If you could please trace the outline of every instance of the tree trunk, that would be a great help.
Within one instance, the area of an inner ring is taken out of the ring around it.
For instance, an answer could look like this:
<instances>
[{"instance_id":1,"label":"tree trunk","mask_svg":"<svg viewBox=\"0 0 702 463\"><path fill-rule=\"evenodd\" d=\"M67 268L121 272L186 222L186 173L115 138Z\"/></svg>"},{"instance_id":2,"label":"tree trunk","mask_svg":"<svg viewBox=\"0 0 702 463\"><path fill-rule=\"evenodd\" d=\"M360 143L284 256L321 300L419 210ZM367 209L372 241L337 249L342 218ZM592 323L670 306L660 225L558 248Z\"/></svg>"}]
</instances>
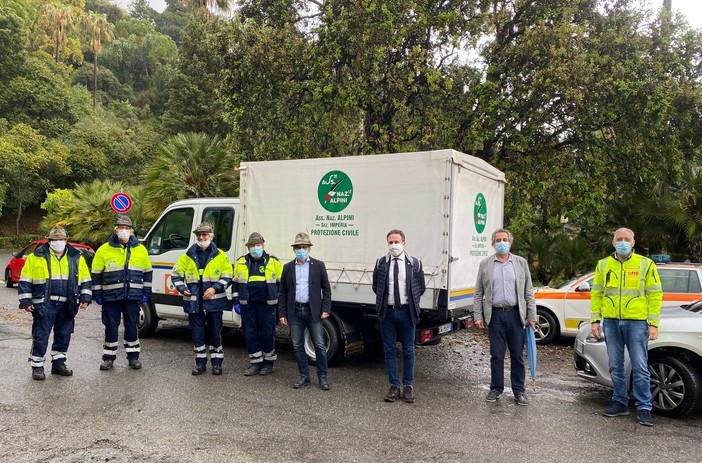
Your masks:
<instances>
[{"instance_id":1,"label":"tree trunk","mask_svg":"<svg viewBox=\"0 0 702 463\"><path fill-rule=\"evenodd\" d=\"M19 200L18 205L16 221L16 235L18 243L20 234L19 226L23 209L23 204L21 200Z\"/></svg>"},{"instance_id":2,"label":"tree trunk","mask_svg":"<svg viewBox=\"0 0 702 463\"><path fill-rule=\"evenodd\" d=\"M96 111L96 103L97 81L97 53L93 51L94 55L93 65L94 63L93 72L93 102L92 100L93 111Z\"/></svg>"}]
</instances>

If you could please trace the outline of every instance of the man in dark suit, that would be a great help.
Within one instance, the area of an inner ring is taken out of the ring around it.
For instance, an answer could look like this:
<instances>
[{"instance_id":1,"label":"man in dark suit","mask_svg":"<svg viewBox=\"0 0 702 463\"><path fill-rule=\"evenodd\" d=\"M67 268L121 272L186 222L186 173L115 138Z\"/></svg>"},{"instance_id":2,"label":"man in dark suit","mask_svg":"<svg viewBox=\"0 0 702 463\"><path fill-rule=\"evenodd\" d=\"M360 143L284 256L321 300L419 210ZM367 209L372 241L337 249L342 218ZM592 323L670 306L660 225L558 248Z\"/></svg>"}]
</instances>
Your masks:
<instances>
[{"instance_id":1,"label":"man in dark suit","mask_svg":"<svg viewBox=\"0 0 702 463\"><path fill-rule=\"evenodd\" d=\"M321 390L330 390L330 385L328 380L327 355L323 332L323 319L329 317L331 310L331 289L325 265L322 261L310 257L309 254L312 244L307 233L302 232L297 234L292 245L296 258L284 265L279 289L279 315L281 324L290 326L292 340L300 376L292 387L298 389L311 384L308 362L304 347L304 329L308 329L315 348L318 380Z\"/></svg>"},{"instance_id":2,"label":"man in dark suit","mask_svg":"<svg viewBox=\"0 0 702 463\"><path fill-rule=\"evenodd\" d=\"M389 393L383 398L387 402L393 402L401 398L408 403L414 403L413 383L415 352L415 329L420 313L420 299L425 290L424 274L421 261L404 252L405 236L401 230L393 229L387 234L388 254L378 259L374 268L372 288L376 296L376 307L380 324L386 365L390 386ZM402 393L400 389L396 345L398 338L402 345L403 360Z\"/></svg>"}]
</instances>

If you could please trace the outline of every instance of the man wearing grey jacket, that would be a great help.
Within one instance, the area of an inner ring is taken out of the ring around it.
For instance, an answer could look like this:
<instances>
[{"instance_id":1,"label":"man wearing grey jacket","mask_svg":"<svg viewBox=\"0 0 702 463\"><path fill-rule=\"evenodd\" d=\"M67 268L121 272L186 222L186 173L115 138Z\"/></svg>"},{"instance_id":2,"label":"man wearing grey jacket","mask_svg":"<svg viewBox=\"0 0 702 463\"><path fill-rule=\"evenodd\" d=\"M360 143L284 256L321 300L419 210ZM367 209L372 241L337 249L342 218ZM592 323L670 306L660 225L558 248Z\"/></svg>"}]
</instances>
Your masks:
<instances>
[{"instance_id":1,"label":"man wearing grey jacket","mask_svg":"<svg viewBox=\"0 0 702 463\"><path fill-rule=\"evenodd\" d=\"M534 330L536 323L536 307L531 277L527 261L523 258L509 252L513 241L513 235L506 229L499 229L492 233L492 245L496 249L496 253L481 261L476 282L474 304L474 319L477 326L482 329L487 326L490 345L491 363L491 379L490 390L486 397L487 402L494 402L499 399L504 389L504 357L508 347L511 361L511 385L515 400L518 405L525 406L529 404L525 391L525 365L523 356L524 340L524 327L528 324Z\"/></svg>"}]
</instances>

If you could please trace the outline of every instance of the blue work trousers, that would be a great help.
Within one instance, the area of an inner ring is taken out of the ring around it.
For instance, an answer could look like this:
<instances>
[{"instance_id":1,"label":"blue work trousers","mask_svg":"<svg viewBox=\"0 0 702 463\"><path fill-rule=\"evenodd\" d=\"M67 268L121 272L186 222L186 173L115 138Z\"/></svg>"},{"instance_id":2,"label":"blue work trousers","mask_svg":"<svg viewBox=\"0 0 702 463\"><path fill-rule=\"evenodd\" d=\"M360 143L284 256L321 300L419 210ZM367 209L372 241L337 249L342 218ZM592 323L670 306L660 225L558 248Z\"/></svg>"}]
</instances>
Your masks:
<instances>
[{"instance_id":1,"label":"blue work trousers","mask_svg":"<svg viewBox=\"0 0 702 463\"><path fill-rule=\"evenodd\" d=\"M525 392L525 364L523 354L525 337L524 328L519 310L515 308L509 312L493 308L491 320L488 329L488 336L490 344L491 385L490 389L502 393L504 389L504 362L505 352L509 349L511 365L511 385L514 396Z\"/></svg>"},{"instance_id":2,"label":"blue work trousers","mask_svg":"<svg viewBox=\"0 0 702 463\"><path fill-rule=\"evenodd\" d=\"M118 332L121 319L123 318L124 324L124 345L128 360L138 359L140 354L140 345L138 335L138 324L140 316L139 301L134 301L127 300L123 301L117 301L105 302L102 306L102 321L105 328L105 336L102 360L115 360L118 347Z\"/></svg>"},{"instance_id":3,"label":"blue work trousers","mask_svg":"<svg viewBox=\"0 0 702 463\"><path fill-rule=\"evenodd\" d=\"M276 306L263 303L250 303L241 306L242 328L248 351L250 364L255 367L272 366L277 358L275 350L275 329L277 324L276 313Z\"/></svg>"},{"instance_id":4,"label":"blue work trousers","mask_svg":"<svg viewBox=\"0 0 702 463\"><path fill-rule=\"evenodd\" d=\"M222 366L224 356L222 345L221 334L223 323L223 311L206 312L202 310L198 312L189 314L189 326L191 330L192 338L196 359L196 364L204 366L207 362L207 343L209 340L209 351L212 366Z\"/></svg>"},{"instance_id":5,"label":"blue work trousers","mask_svg":"<svg viewBox=\"0 0 702 463\"><path fill-rule=\"evenodd\" d=\"M613 385L613 391L612 400L628 407L628 377L625 367L625 346L629 353L633 382L633 393L637 410L652 410L652 396L650 386L650 373L648 369L648 325L646 320L631 320L603 319L603 327L609 362L609 369Z\"/></svg>"},{"instance_id":6,"label":"blue work trousers","mask_svg":"<svg viewBox=\"0 0 702 463\"><path fill-rule=\"evenodd\" d=\"M402 346L403 367L402 380L402 386L413 386L415 355L415 330L408 307L400 309L395 309L388 307L385 317L380 323L381 332L387 372L390 385L400 387L400 381L398 371L398 362L396 348L396 343L398 339Z\"/></svg>"},{"instance_id":7,"label":"blue work trousers","mask_svg":"<svg viewBox=\"0 0 702 463\"><path fill-rule=\"evenodd\" d=\"M69 313L68 305L64 302L49 302L46 307L45 313L42 317L33 312L32 335L33 340L29 360L31 367L42 367L44 363L44 359L48 346L49 336L53 330L53 340L51 353L52 359L52 366L56 366L65 363L66 359L66 354L70 343L71 335L74 331L75 319L73 315Z\"/></svg>"}]
</instances>

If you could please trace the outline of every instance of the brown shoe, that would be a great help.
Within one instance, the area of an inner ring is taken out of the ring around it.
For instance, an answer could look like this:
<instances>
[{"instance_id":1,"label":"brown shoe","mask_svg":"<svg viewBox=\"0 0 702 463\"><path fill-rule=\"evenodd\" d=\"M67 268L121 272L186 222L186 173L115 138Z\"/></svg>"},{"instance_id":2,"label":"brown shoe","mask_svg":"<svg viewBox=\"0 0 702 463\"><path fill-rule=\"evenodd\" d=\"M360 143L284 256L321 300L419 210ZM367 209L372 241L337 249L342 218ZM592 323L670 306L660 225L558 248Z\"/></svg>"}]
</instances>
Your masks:
<instances>
[{"instance_id":1,"label":"brown shoe","mask_svg":"<svg viewBox=\"0 0 702 463\"><path fill-rule=\"evenodd\" d=\"M389 390L385 397L384 396L384 401L389 402L394 402L400 398L400 390L399 386L391 385Z\"/></svg>"}]
</instances>

